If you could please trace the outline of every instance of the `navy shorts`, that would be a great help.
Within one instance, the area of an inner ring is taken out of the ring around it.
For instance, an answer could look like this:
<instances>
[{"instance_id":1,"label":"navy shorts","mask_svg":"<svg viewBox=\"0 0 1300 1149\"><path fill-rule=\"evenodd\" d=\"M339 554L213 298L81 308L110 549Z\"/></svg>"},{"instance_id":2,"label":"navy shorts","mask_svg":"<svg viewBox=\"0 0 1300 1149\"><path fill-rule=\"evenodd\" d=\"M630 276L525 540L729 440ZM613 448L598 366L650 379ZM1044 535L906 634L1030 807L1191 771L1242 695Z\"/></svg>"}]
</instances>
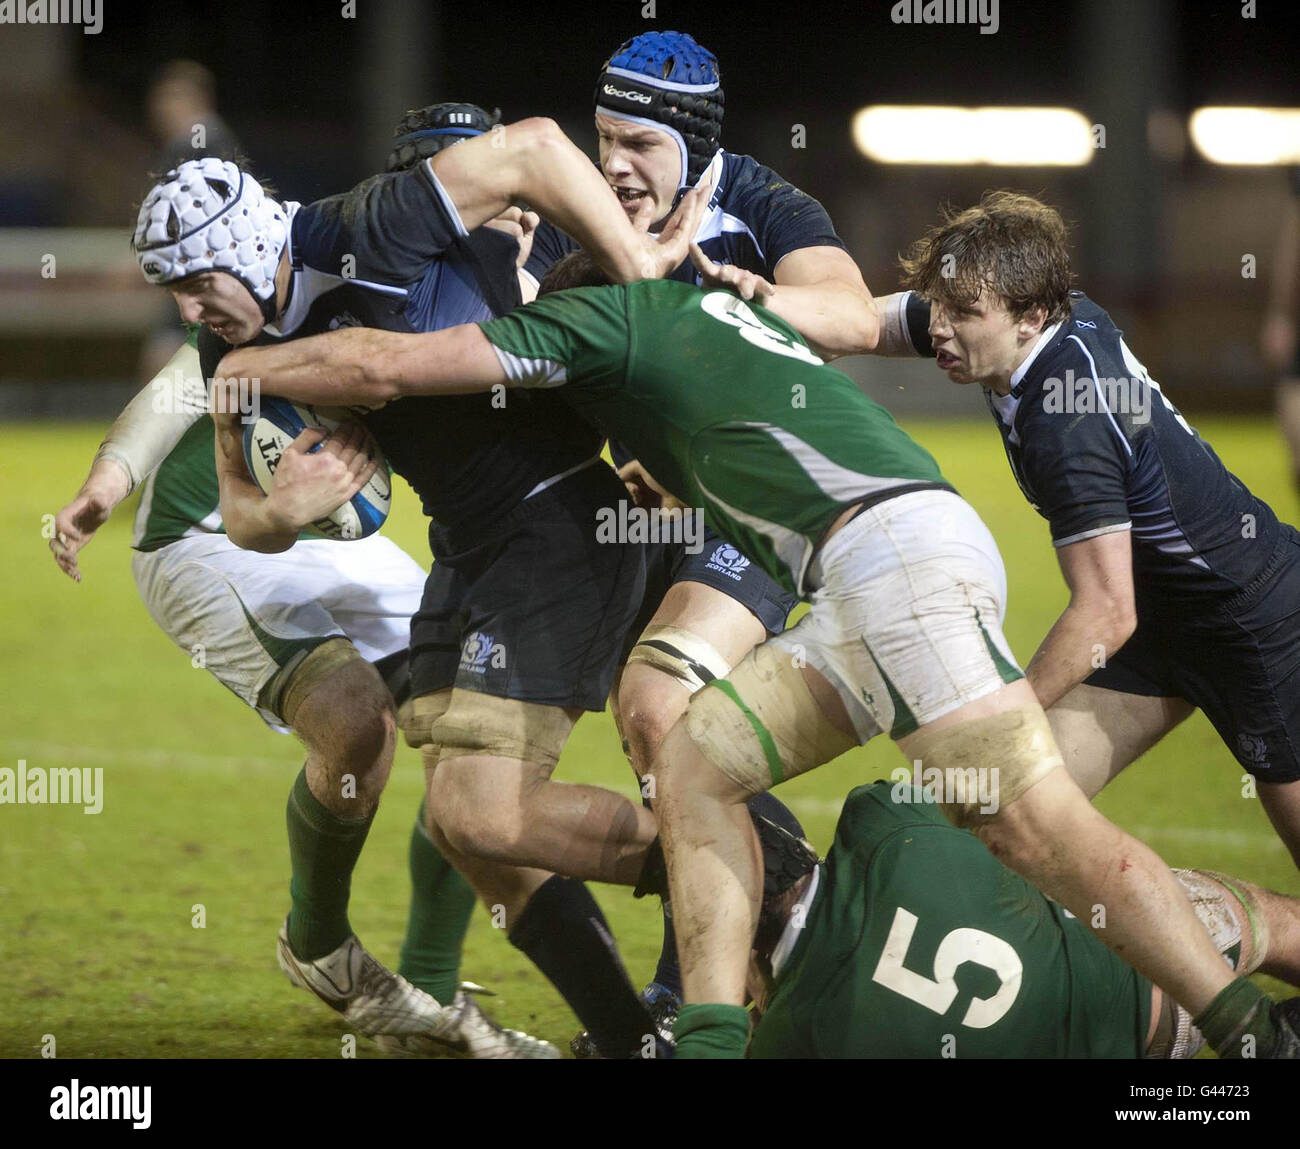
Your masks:
<instances>
[{"instance_id":1,"label":"navy shorts","mask_svg":"<svg viewBox=\"0 0 1300 1149\"><path fill-rule=\"evenodd\" d=\"M1139 624L1128 642L1086 681L1089 685L1131 694L1182 698L1202 709L1242 767L1262 782L1282 783L1300 779L1300 533L1283 526L1284 535L1260 575L1240 593L1207 609L1145 610L1139 599Z\"/></svg>"},{"instance_id":2,"label":"navy shorts","mask_svg":"<svg viewBox=\"0 0 1300 1149\"><path fill-rule=\"evenodd\" d=\"M626 499L626 489L607 465L599 461L524 501L489 524L454 530L430 526L430 544L435 558L420 609L411 623L411 694L418 695L453 686L517 700L598 711L604 709L625 637L641 598L644 576L642 545L597 541L597 510Z\"/></svg>"},{"instance_id":3,"label":"navy shorts","mask_svg":"<svg viewBox=\"0 0 1300 1149\"><path fill-rule=\"evenodd\" d=\"M784 631L788 617L799 598L783 588L763 570L712 531L706 529L703 537L704 547L698 554L686 553L686 544L658 543L645 545L646 577L644 599L630 630L623 654L624 660L659 607L669 588L679 581L699 582L718 590L739 602L758 618L770 635Z\"/></svg>"}]
</instances>

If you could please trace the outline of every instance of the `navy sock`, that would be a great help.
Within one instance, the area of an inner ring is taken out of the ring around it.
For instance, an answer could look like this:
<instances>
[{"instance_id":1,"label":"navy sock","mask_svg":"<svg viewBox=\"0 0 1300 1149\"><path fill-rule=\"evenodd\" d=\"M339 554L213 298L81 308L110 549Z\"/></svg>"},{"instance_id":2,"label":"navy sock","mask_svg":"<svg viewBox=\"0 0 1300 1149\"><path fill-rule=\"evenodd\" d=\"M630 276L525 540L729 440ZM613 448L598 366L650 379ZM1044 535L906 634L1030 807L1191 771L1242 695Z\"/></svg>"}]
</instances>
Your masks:
<instances>
[{"instance_id":1,"label":"navy sock","mask_svg":"<svg viewBox=\"0 0 1300 1149\"><path fill-rule=\"evenodd\" d=\"M586 1028L604 1059L641 1056L647 1038L655 1034L654 1022L633 987L620 958L605 917L582 881L556 875L547 880L531 897L509 934L509 940L552 982Z\"/></svg>"}]
</instances>

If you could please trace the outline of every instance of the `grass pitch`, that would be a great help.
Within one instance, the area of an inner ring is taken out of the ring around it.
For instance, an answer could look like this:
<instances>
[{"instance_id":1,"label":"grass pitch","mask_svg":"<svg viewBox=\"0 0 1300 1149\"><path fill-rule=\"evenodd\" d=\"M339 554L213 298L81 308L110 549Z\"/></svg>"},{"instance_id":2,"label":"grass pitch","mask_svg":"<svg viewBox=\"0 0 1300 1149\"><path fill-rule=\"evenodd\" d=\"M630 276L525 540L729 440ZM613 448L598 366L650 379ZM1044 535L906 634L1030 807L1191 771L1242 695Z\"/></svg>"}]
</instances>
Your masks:
<instances>
[{"instance_id":1,"label":"grass pitch","mask_svg":"<svg viewBox=\"0 0 1300 1149\"><path fill-rule=\"evenodd\" d=\"M289 904L284 804L302 757L294 739L276 735L158 631L137 596L130 570L130 505L121 508L82 557L83 584L72 584L53 565L41 527L76 492L102 433L102 427L8 425L0 429L6 497L0 509L5 615L0 641L5 722L0 731L0 766L103 767L104 806L96 816L76 806L0 806L0 967L5 970L0 1018L0 1057L35 1057L50 1034L60 1057L339 1057L343 1026L324 1006L287 983L274 963L275 934ZM1199 713L1113 784L1098 802L1106 814L1150 843L1170 864L1222 869L1297 895L1300 878L1256 801L1242 797L1242 772ZM990 526L1001 548L1009 577L1008 637L1023 664L1066 602L1045 522L1028 508L1009 474L996 431L987 421L907 423ZM408 897L406 845L423 786L418 756L403 746L354 881L351 920L360 937L383 961L396 965ZM578 1025L560 998L480 911L468 936L462 974L498 992L489 1006L506 1022L565 1047ZM1269 420L1205 420L1198 425L1230 468L1290 522L1298 513L1279 436ZM841 799L852 786L889 773L902 759L881 740L779 790L820 849L828 848ZM556 777L636 792L608 715L584 717L564 755ZM637 983L653 972L660 936L658 906L618 888L594 886ZM423 521L411 493L399 493L388 533L422 562L429 561ZM1290 992L1262 978L1271 992ZM358 1056L374 1054L363 1039Z\"/></svg>"}]
</instances>

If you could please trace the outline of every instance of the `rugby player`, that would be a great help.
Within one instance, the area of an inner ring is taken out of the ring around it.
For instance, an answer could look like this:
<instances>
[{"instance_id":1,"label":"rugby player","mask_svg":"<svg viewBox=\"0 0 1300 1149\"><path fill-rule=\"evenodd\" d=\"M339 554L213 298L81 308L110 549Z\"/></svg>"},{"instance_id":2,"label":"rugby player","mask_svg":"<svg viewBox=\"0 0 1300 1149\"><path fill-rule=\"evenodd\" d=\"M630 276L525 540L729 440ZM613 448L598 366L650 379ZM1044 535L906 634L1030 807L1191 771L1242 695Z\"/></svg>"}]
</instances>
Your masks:
<instances>
[{"instance_id":1,"label":"rugby player","mask_svg":"<svg viewBox=\"0 0 1300 1149\"><path fill-rule=\"evenodd\" d=\"M634 544L592 548L589 526L598 507L624 490L598 456L599 437L552 396L502 404L494 399L419 400L361 414L394 468L411 482L430 517L435 566L412 634L414 699L406 736L421 748L429 776L426 830L490 906L504 906L510 937L556 985L605 1050L639 1050L650 1025L626 978L597 905L580 882L507 865L534 839L565 850L564 874L635 882L641 860L629 858L621 833L644 845L655 836L653 816L611 791L547 781L580 710L603 708L620 642L640 595L641 554ZM170 287L184 316L206 323L204 373L210 377L223 350L250 340L291 339L351 323L418 331L492 316L517 303L516 244L479 227L520 198L588 236L620 275L660 274L684 258L695 199L684 202L676 224L654 238L635 232L586 158L548 121L525 120L313 205L275 205L277 228L267 231L254 276L217 275L235 241L222 231L257 185L234 166L183 168L154 189L141 211L136 248L147 279ZM219 424L217 454L225 523L238 544L272 553L293 546L294 533L250 480L233 420ZM206 199L191 212L190 195Z\"/></svg>"},{"instance_id":2,"label":"rugby player","mask_svg":"<svg viewBox=\"0 0 1300 1149\"><path fill-rule=\"evenodd\" d=\"M853 790L846 800L828 858L821 865L807 843L789 842L783 885L765 891L750 977L751 993L762 1016L751 1041L749 1057L814 1058L1191 1058L1203 1042L1188 1013L1100 944L1080 923L998 862L973 836L950 825L911 783L880 782ZM1232 967L1245 976L1258 970L1294 984L1300 981L1300 900L1263 889L1237 878L1202 870L1174 870L1202 924Z\"/></svg>"},{"instance_id":3,"label":"rugby player","mask_svg":"<svg viewBox=\"0 0 1300 1149\"><path fill-rule=\"evenodd\" d=\"M795 627L755 648L728 676L697 692L652 764L687 1001L676 1025L677 1056L739 1056L748 1038L744 975L755 924L759 873L745 800L887 730L905 755L944 779L944 811L957 825L975 826L1000 858L1085 921L1099 903L1108 909L1103 941L1192 1012L1216 1051L1228 1055L1294 1056L1300 1044L1291 1022L1248 980L1232 977L1174 879L1153 852L1101 816L1064 769L1045 716L1001 633L1005 577L992 537L969 506L952 491L933 460L846 377L824 365L787 322L730 294L666 280L566 291L605 278L581 255L547 277L557 293L488 323L417 336L360 329L227 355L221 374L259 378L267 391L300 401L370 403L416 394L455 394L502 386L565 387L569 403L633 449L661 486L686 505L695 505L812 609ZM803 409L789 403L796 384L809 396Z\"/></svg>"},{"instance_id":4,"label":"rugby player","mask_svg":"<svg viewBox=\"0 0 1300 1149\"><path fill-rule=\"evenodd\" d=\"M141 598L157 624L182 650L280 732L292 728L308 748L308 758L292 789L287 808L293 905L287 925L313 962L299 977L364 1035L401 1043L419 1038L452 1052L472 1038L475 1055L492 1055L474 1015L442 1009L435 999L384 968L353 936L347 917L351 874L393 759L393 706L406 698L410 614L418 608L425 577L422 567L380 534L345 545L306 536L286 554L261 556L241 549L223 532L206 388L200 368L195 328L184 344L114 422L77 496L57 513L51 547L61 570L81 582L79 553L125 497L142 488L134 526L132 570ZM332 510L330 500L353 490L355 474L341 458L349 440L339 436L313 455L289 452L272 488L276 506L297 502L299 468L314 474L308 506L293 506L303 525ZM464 878L448 866L416 896L436 905L463 898ZM344 798L343 777L355 779L355 797ZM350 832L346 839L328 832L334 821ZM320 477L332 480L322 501Z\"/></svg>"},{"instance_id":5,"label":"rugby player","mask_svg":"<svg viewBox=\"0 0 1300 1149\"><path fill-rule=\"evenodd\" d=\"M1300 866L1300 535L1231 473L1164 395L1102 308L1072 290L1066 229L1057 211L1029 196L996 191L965 212L950 214L917 244L904 263L906 285L932 301L931 333L939 365L955 383L981 385L1015 477L1030 502L1046 519L1071 599L1027 666L1027 677L1045 708L1070 773L1090 796L1200 707L1255 784L1262 805L1291 855ZM942 264L949 253L955 275L944 276Z\"/></svg>"},{"instance_id":6,"label":"rugby player","mask_svg":"<svg viewBox=\"0 0 1300 1149\"><path fill-rule=\"evenodd\" d=\"M716 56L685 33L655 30L626 41L604 64L596 84L595 115L601 170L635 227L650 232L661 225L684 190L698 184L710 190L708 206L694 234L694 258L671 271L672 279L734 288L744 299L754 298L787 321L825 358L879 349L880 320L875 302L821 203L751 157L721 149L724 98ZM797 600L739 549L708 528L698 552L682 543L653 543L647 547L647 593L612 701L634 770L645 776L665 734L683 713L694 690L726 673L754 646L782 630ZM666 916L663 952L646 996L658 1013L672 1012L681 990L671 919ZM545 222L539 228L524 271L539 281L550 266L578 245ZM641 504L657 507L661 497L626 447L615 442L611 453Z\"/></svg>"},{"instance_id":7,"label":"rugby player","mask_svg":"<svg viewBox=\"0 0 1300 1149\"><path fill-rule=\"evenodd\" d=\"M290 796L287 813L293 875L287 936L315 962L286 970L392 1051L466 1053L474 1057L554 1057L553 1046L495 1024L458 985L461 946L475 896L463 877L438 854L418 820L411 844L412 904L404 962L413 985L387 971L355 941L347 924L350 876L365 835L329 832L333 814L368 823L392 760L392 706L409 708L409 618L419 605L425 572L389 540L376 536L345 547L307 537L286 554L263 557L233 545L222 526L207 393L193 325L184 346L127 407L106 437L78 496L59 513L51 546L62 569L79 582L78 553L124 497L142 484L132 566L143 600L160 627L190 656L201 650L205 668L247 702L276 730L289 730L279 698L305 692L292 724L312 753ZM346 436L329 439L312 456L303 453L314 432L286 456L276 474L271 499L305 524L350 496L363 472ZM449 104L420 109L399 126L393 161L485 129L488 115L471 105ZM314 650L334 634L373 661L393 699L385 704L357 665L312 686ZM367 745L382 748L374 761L351 761ZM335 987L349 983L349 970L360 971L352 993L340 997ZM356 797L346 797L340 780L350 774L356 781ZM425 130L413 141L407 130L417 119ZM347 724L343 738L333 725Z\"/></svg>"}]
</instances>

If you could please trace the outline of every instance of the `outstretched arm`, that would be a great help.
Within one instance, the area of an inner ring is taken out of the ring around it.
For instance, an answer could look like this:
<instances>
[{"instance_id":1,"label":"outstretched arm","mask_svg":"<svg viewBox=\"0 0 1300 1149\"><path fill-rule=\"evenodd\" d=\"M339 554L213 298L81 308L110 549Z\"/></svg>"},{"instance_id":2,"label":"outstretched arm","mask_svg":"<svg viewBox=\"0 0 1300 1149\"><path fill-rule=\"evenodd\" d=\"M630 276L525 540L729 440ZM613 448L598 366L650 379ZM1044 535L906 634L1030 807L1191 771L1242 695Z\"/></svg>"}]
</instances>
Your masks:
<instances>
[{"instance_id":1,"label":"outstretched arm","mask_svg":"<svg viewBox=\"0 0 1300 1149\"><path fill-rule=\"evenodd\" d=\"M697 244L691 244L691 256L707 287L724 286L745 298L757 302L792 325L822 359L876 351L880 335L880 322L876 305L853 259L843 250L825 245L792 251L777 264L772 281L738 267L713 262Z\"/></svg>"},{"instance_id":2,"label":"outstretched arm","mask_svg":"<svg viewBox=\"0 0 1300 1149\"><path fill-rule=\"evenodd\" d=\"M411 334L356 327L270 346L243 347L224 356L212 389L239 388L239 380L256 381L262 391L301 403L374 406L407 395L473 393L508 384L507 376L492 346L477 325L468 324L429 333ZM226 408L238 411L238 404Z\"/></svg>"},{"instance_id":3,"label":"outstretched arm","mask_svg":"<svg viewBox=\"0 0 1300 1149\"><path fill-rule=\"evenodd\" d=\"M466 229L472 231L514 205L524 203L579 242L606 273L619 283L666 276L688 256L687 243L697 230L705 205L703 193L693 190L685 196L659 236L640 233L631 224L610 187L587 156L575 146L551 119L534 118L503 126L438 153L430 162L439 183L455 206Z\"/></svg>"},{"instance_id":4,"label":"outstretched arm","mask_svg":"<svg viewBox=\"0 0 1300 1149\"><path fill-rule=\"evenodd\" d=\"M184 343L171 358L165 367L131 400L113 424L102 443L87 478L74 498L57 513L50 546L59 568L76 581L81 581L78 554L110 516L115 507L157 468L193 424L207 415L207 399L196 349Z\"/></svg>"},{"instance_id":5,"label":"outstretched arm","mask_svg":"<svg viewBox=\"0 0 1300 1149\"><path fill-rule=\"evenodd\" d=\"M87 478L75 497L56 514L55 533L48 543L60 570L79 583L83 578L78 563L78 553L93 537L95 533L108 519L117 504L130 493L131 485L129 474L123 465L109 458L100 457L95 459Z\"/></svg>"}]
</instances>

